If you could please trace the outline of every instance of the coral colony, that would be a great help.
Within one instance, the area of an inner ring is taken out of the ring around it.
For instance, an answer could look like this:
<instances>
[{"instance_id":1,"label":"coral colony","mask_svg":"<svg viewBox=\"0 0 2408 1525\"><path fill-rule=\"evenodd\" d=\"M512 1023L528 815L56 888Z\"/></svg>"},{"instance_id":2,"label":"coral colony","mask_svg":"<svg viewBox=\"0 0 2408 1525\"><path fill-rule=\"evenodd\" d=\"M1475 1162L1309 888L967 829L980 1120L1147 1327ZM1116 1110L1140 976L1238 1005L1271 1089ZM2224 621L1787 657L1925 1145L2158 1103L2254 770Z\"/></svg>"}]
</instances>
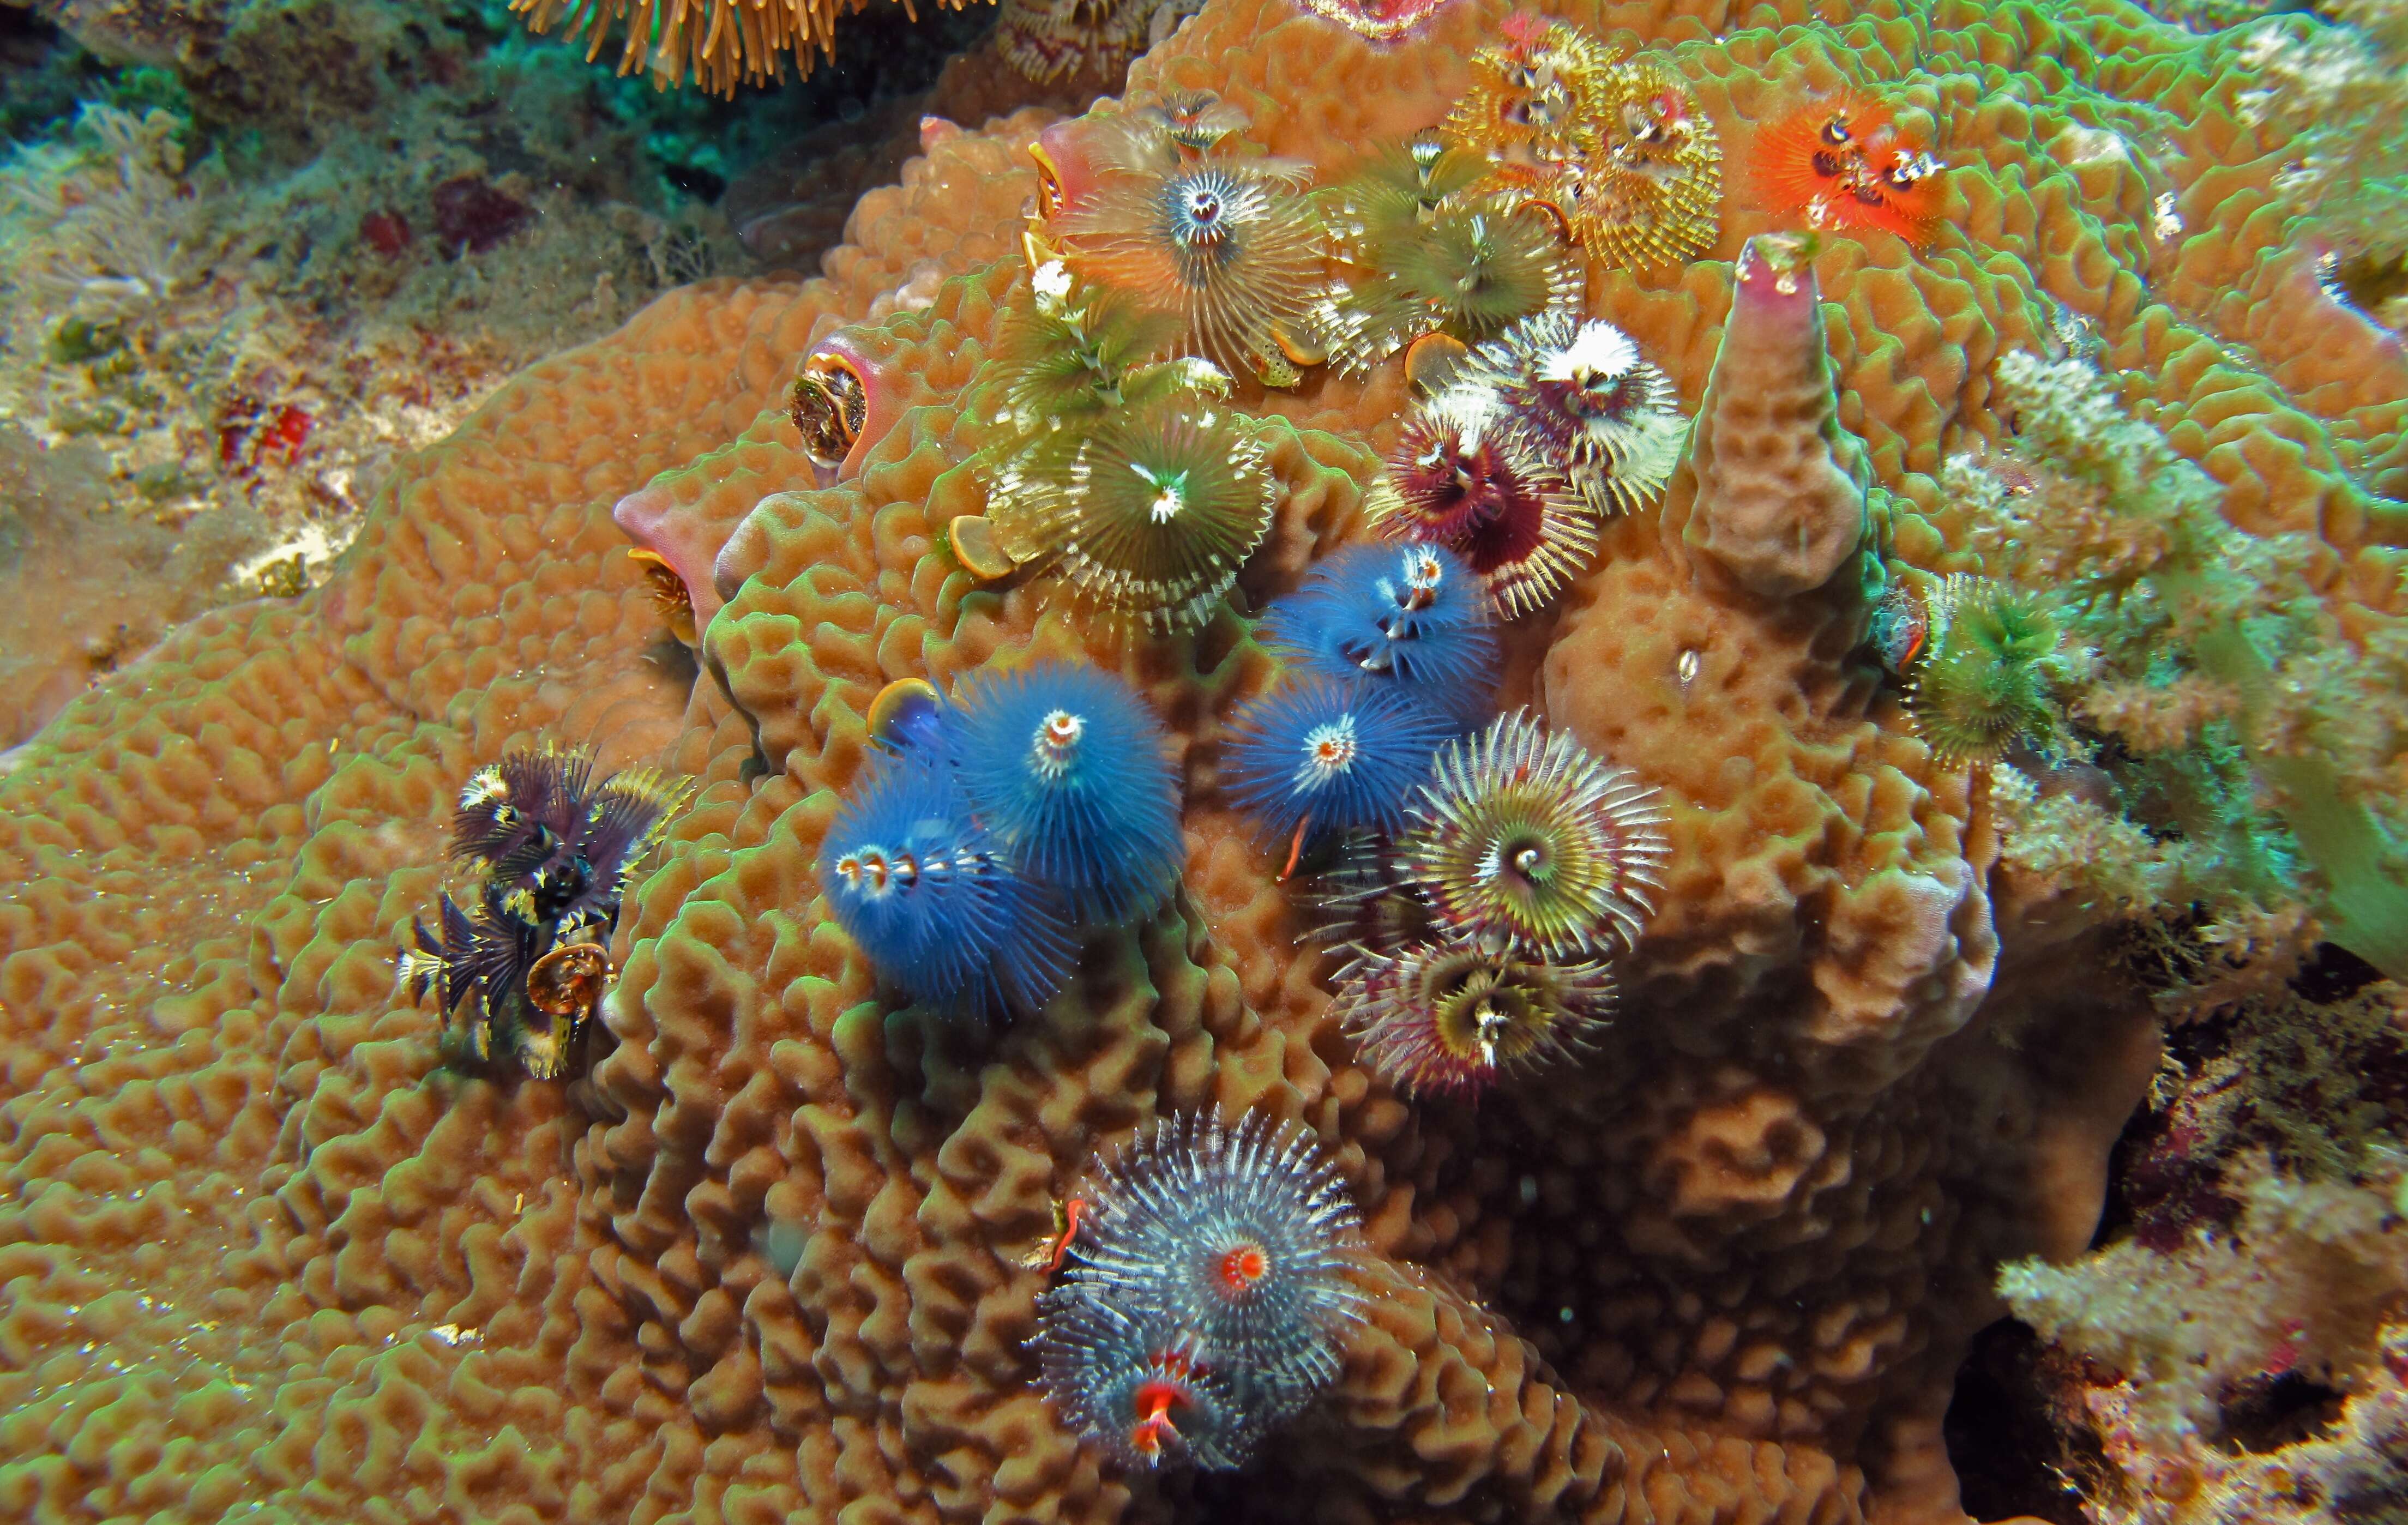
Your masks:
<instances>
[{"instance_id":1,"label":"coral colony","mask_svg":"<svg viewBox=\"0 0 2408 1525\"><path fill-rule=\"evenodd\" d=\"M1315 898L1342 924L1339 1007L1368 1064L1409 1091L1478 1093L1497 1076L1573 1061L1612 1005L1612 961L1639 936L1667 849L1656 791L1524 713L1492 720L1503 620L1541 610L1595 553L1601 520L1644 506L1662 490L1687 431L1669 380L1612 324L1579 319L1570 214L1532 206L1545 193L1577 203L1585 166L1670 135L1713 143L1660 72L1627 69L1574 34L1549 28L1509 64L1484 58L1484 94L1449 125L1453 145L1426 136L1373 151L1354 178L1317 204L1288 164L1238 157L1243 115L1200 95L1109 120L1081 152L1053 142L1027 308L1007 319L985 380L999 435L981 457L992 492L984 535L1014 573L1047 573L1085 617L1143 635L1178 635L1211 621L1267 530L1278 499L1254 421L1227 402L1230 374L1275 378L1323 357L1359 372L1429 335L1458 341L1448 384L1415 408L1383 489L1383 540L1339 549L1268 610L1257 631L1283 675L1230 720L1220 781L1291 877L1310 847L1345 844L1352 865ZM1149 916L1180 862L1179 792L1158 721L1116 677L1054 663L971 675L947 698L907 679L871 706L875 752L832 820L819 866L832 912L900 994L941 1011L1005 1016L1039 1008L1067 975L1067 935ZM1039 1361L1064 1420L1127 1460L1232 1466L1327 1380L1351 1295L1333 1276L1348 1210L1303 1146L1208 1122L1166 1129L1111 1173L1063 1242L1082 1262L1049 1299ZM1356 279L1333 286L1319 250L1333 235ZM1665 147L1669 163L1711 171L1713 154ZM1610 150L1603 117L1639 135Z\"/></svg>"},{"instance_id":2,"label":"coral colony","mask_svg":"<svg viewBox=\"0 0 2408 1525\"><path fill-rule=\"evenodd\" d=\"M1948 1378L2000 1297L2081 1361L2011 1360L2034 1413L2078 1433L2044 1487L1962 1512L2092 1522L2400 1519L2408 1422L2404 822L2408 456L2408 255L2383 216L2332 210L2364 168L2307 119L2398 104L2397 26L2200 2L2179 28L2118 4L1727 7L1726 27L1591 4L1593 24L1449 0L1004 4L1000 56L1067 91L1154 41L1119 100L962 128L929 110L913 168L861 202L824 279L700 282L519 381L380 493L361 546L301 600L220 611L82 700L3 768L0 1019L22 1048L0 1134L8 1358L0 1364L0 1495L63 1521L194 1510L563 1518L1251 1518L1241 1469L1298 1490L1265 1518L1959 1518ZM512 0L657 81L730 90L823 50L854 1ZM362 818L424 812L477 737L533 732L677 759L698 785L543 744L473 771L449 821L456 877L425 918L364 889ZM165 854L245 921L158 959L116 929ZM2115 1240L2087 1258L2113 1129L2143 1102ZM232 1247L200 1285L161 1247L184 1216ZM237 477L307 444L263 404ZM350 1021L395 942L405 1011ZM124 1366L80 1332L174 1323ZM228 1195L194 1162L225 1151L265 1177ZM135 984L176 992L126 1026Z\"/></svg>"}]
</instances>

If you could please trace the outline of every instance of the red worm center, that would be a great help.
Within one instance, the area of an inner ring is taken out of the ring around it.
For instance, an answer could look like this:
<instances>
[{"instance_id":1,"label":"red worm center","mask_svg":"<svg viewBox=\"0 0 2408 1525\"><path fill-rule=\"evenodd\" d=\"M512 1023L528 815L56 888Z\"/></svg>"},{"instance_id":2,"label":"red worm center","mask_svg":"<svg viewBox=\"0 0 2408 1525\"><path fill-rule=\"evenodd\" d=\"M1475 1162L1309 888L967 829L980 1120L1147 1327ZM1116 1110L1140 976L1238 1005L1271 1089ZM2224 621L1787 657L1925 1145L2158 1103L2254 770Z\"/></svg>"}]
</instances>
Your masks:
<instances>
[{"instance_id":1,"label":"red worm center","mask_svg":"<svg viewBox=\"0 0 2408 1525\"><path fill-rule=\"evenodd\" d=\"M1165 1380L1153 1380L1140 1385L1133 1396L1137 1419L1130 1432L1131 1446L1140 1454L1151 1460L1159 1458L1165 1438L1178 1433L1170 1416L1171 1408L1185 1403L1185 1393L1176 1383Z\"/></svg>"},{"instance_id":2,"label":"red worm center","mask_svg":"<svg viewBox=\"0 0 2408 1525\"><path fill-rule=\"evenodd\" d=\"M1248 1292L1267 1276L1269 1268L1267 1254L1259 1245L1247 1242L1224 1252L1219 1264L1219 1274L1224 1289L1233 1295L1241 1295Z\"/></svg>"}]
</instances>

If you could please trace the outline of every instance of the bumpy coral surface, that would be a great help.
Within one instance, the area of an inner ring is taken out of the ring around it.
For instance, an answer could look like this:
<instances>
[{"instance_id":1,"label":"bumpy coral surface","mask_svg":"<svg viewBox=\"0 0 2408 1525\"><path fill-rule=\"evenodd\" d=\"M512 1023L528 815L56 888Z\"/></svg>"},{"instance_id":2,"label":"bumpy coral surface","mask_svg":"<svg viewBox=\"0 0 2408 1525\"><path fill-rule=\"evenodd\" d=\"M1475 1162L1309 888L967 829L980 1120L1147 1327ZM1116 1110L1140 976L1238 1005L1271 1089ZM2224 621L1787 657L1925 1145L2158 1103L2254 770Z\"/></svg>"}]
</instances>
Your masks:
<instances>
[{"instance_id":1,"label":"bumpy coral surface","mask_svg":"<svg viewBox=\"0 0 2408 1525\"><path fill-rule=\"evenodd\" d=\"M1952 164L1931 246L1833 240L1815 262L1841 426L1862 440L1867 541L1817 585L1765 592L1694 549L1724 515L1712 458L1678 471L1660 509L1619 518L1560 605L1512 627L1505 695L1663 791L1670 822L1660 908L1620 969L1620 1011L1582 1062L1470 1106L1406 1101L1358 1062L1275 863L1218 784L1227 719L1273 671L1236 611L1174 639L1113 644L1026 580L982 590L950 556L943 531L986 505L971 458L996 425L970 380L1027 278L1013 248L1037 119L926 139L902 187L865 197L823 281L697 286L663 298L614 336L536 367L396 477L347 560L305 599L213 613L71 706L0 786L0 1022L9 1045L0 1140L0 1502L38 1520L262 1509L304 1518L1000 1520L1189 1517L1946 1521L1961 1518L1939 1420L2000 1259L2079 1250L2096 1218L2105 1149L2154 1062L2155 1030L2081 909L2037 899L2000 864L1982 781L1930 756L1860 644L1868 555L1956 571L1942 459L2008 429L1988 405L1998 355L2086 335L2244 531L2318 534L2320 591L2361 632L2396 619L2408 383L2397 348L2325 295L2276 186L2286 144L2245 119L2240 41L2182 35L2121 4L1873 6L1836 29L1806 4L1657 4L1571 15L1661 50L1735 157L1802 92L1874 88ZM1021 652L1083 654L1131 679L1169 726L1185 797L1183 891L1145 925L1091 935L1068 991L996 1035L894 1011L821 901L810 862L867 748L863 714L893 678L938 683ZM1161 1116L1213 1108L1300 1122L1328 1152L1363 1214L1370 1301L1309 1432L1233 1483L1130 1478L1068 1432L1033 1382L1040 1251L1093 1155ZM656 867L631 888L584 1079L509 1083L440 1065L434 1019L392 991L396 934L436 893L451 795L473 767L547 736L701 780ZM1132 96L1207 87L1243 107L1263 147L1337 174L1366 143L1442 120L1502 7L1458 2L1385 49L1279 0L1219 0L1131 71ZM1265 399L1281 513L1237 587L1255 609L1364 528L1363 492L1406 396L1395 364ZM1731 192L1710 257L1677 271L1591 273L1586 297L1699 404L1732 307L1732 263L1770 216ZM782 397L802 358L842 327L891 420L832 483L802 454ZM654 474L682 554L721 545L696 682L609 515Z\"/></svg>"}]
</instances>

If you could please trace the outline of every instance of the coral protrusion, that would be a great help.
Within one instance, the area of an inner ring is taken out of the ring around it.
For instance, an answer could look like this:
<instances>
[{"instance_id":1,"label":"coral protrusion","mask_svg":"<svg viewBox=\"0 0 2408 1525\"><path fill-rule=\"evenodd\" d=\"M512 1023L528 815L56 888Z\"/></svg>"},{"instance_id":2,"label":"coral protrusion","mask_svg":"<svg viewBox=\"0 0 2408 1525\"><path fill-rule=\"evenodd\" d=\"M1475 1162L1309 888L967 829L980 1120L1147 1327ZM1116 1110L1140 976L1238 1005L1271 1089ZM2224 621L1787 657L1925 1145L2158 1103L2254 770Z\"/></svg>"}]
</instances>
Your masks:
<instances>
[{"instance_id":1,"label":"coral protrusion","mask_svg":"<svg viewBox=\"0 0 2408 1525\"><path fill-rule=\"evenodd\" d=\"M1824 586L1863 544L1868 530L1862 448L1839 423L1837 392L1808 241L1781 235L1751 238L1738 262L1732 305L1692 435L1690 462L1697 479L1697 504L1683 535L1753 591L1770 597L1793 597Z\"/></svg>"}]
</instances>

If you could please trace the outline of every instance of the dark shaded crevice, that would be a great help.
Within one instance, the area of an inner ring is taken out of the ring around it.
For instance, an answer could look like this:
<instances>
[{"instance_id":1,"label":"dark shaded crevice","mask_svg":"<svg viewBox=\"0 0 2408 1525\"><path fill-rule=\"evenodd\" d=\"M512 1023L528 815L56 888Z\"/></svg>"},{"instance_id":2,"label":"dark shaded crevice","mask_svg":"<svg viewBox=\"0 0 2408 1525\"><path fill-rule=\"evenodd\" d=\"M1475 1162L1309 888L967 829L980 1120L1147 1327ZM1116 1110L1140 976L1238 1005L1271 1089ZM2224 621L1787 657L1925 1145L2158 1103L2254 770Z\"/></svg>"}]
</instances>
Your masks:
<instances>
[{"instance_id":1,"label":"dark shaded crevice","mask_svg":"<svg viewBox=\"0 0 2408 1525\"><path fill-rule=\"evenodd\" d=\"M2072 1423L2052 1367L2069 1360L2044 1346L2029 1327L2012 1318L1998 1320L1978 1333L1958 1375L1942 1430L1946 1447L1958 1478L1962 1506L1977 1520L2028 1517L2059 1525L2088 1525L2081 1508L2086 1492L2113 1489L2115 1470L2087 1425Z\"/></svg>"},{"instance_id":2,"label":"dark shaded crevice","mask_svg":"<svg viewBox=\"0 0 2408 1525\"><path fill-rule=\"evenodd\" d=\"M2262 1455L2329 1433L2339 1420L2345 1395L2294 1371L2251 1377L2228 1390L2220 1406L2218 1443L2234 1449Z\"/></svg>"}]
</instances>

